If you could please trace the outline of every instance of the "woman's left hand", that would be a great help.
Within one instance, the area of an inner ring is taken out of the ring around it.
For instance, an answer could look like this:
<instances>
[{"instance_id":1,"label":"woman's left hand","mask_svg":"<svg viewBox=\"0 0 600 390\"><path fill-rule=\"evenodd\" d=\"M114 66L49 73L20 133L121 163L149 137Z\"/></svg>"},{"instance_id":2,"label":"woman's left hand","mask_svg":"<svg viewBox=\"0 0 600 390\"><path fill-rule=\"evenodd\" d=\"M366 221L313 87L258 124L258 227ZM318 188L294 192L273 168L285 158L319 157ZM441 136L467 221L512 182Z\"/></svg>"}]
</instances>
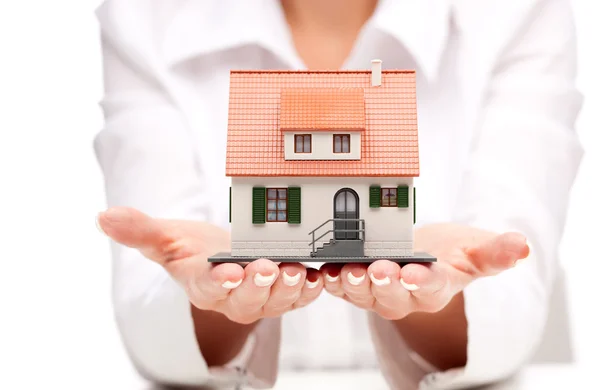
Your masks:
<instances>
[{"instance_id":1,"label":"woman's left hand","mask_svg":"<svg viewBox=\"0 0 600 390\"><path fill-rule=\"evenodd\" d=\"M361 308L374 311L385 319L394 320L401 319L414 312L437 312L444 308L456 294L460 292L471 282L478 278L495 275L516 265L519 260L528 257L529 249L525 237L518 233L497 234L474 228L451 224L440 224L426 226L415 230L415 251L429 253L437 258L437 262L424 264L414 263L408 264L401 268L399 264L386 260L379 260L369 264L326 264L321 267L325 282L325 289L332 294L344 299Z\"/></svg>"}]
</instances>

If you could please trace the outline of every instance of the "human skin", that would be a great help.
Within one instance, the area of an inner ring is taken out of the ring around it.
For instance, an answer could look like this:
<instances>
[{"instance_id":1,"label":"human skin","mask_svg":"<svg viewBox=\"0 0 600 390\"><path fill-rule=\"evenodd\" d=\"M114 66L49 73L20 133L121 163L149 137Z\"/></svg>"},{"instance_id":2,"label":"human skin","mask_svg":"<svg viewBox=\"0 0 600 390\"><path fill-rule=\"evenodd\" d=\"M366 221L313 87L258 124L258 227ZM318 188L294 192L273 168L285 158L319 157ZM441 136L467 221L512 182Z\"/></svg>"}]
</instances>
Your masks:
<instances>
[{"instance_id":1,"label":"human skin","mask_svg":"<svg viewBox=\"0 0 600 390\"><path fill-rule=\"evenodd\" d=\"M289 311L305 306L316 299L323 290L322 278L318 270L308 269L299 264L276 264L270 260L262 259L250 263L245 268L238 264L221 264L215 266L207 261L207 257L220 251L229 251L230 243L229 233L212 225L202 222L154 219L132 208L115 207L98 215L98 227L114 241L138 250L147 258L161 265L185 290L190 301L199 348L209 366L222 366L239 353L250 333L262 318L279 317Z\"/></svg>"},{"instance_id":2,"label":"human skin","mask_svg":"<svg viewBox=\"0 0 600 390\"><path fill-rule=\"evenodd\" d=\"M518 233L497 234L474 228L452 224L437 224L415 229L415 250L429 253L437 257L439 261L429 264L409 264L401 267L396 263L386 260L379 260L371 264L326 264L321 269L327 291L363 309L372 311L384 318L392 321L410 348L418 353L429 362L442 370L465 366L467 358L467 322L464 310L463 290L468 284L481 277L492 276L513 267L529 255L529 249L525 237Z\"/></svg>"}]
</instances>

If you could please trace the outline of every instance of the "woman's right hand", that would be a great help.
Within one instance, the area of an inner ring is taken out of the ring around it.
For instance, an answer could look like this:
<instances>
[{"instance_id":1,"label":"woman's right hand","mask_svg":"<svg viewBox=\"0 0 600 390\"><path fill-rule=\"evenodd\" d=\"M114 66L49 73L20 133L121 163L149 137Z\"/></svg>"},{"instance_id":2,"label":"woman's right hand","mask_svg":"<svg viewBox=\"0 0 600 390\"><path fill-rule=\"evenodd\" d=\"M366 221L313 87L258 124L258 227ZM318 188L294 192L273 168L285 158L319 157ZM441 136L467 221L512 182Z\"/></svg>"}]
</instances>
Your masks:
<instances>
[{"instance_id":1,"label":"woman's right hand","mask_svg":"<svg viewBox=\"0 0 600 390\"><path fill-rule=\"evenodd\" d=\"M120 207L114 207L98 215L98 226L103 232L118 243L137 249L146 257L163 266L174 279L185 289L191 303L199 309L220 312L232 321L242 324L249 324L266 317L278 317L291 310L308 305L318 297L323 288L322 277L318 270L309 269L298 263L277 264L267 259L262 259L251 262L244 267L235 263L210 264L206 258L218 252L226 252L230 250L230 237L228 232L208 223L191 221L156 219L148 216L135 209Z\"/></svg>"}]
</instances>

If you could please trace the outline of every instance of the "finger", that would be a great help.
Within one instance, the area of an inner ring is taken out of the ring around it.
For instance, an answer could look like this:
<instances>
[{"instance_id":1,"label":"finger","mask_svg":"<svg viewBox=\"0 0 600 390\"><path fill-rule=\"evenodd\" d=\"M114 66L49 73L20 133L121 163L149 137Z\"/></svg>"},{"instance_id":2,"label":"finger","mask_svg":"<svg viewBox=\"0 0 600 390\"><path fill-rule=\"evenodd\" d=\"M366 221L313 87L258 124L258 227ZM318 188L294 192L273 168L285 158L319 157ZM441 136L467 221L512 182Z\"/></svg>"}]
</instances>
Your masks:
<instances>
[{"instance_id":1,"label":"finger","mask_svg":"<svg viewBox=\"0 0 600 390\"><path fill-rule=\"evenodd\" d=\"M320 270L326 291L333 295L337 297L343 298L345 294L341 283L341 279L340 275L343 264L337 264L332 263L328 264L324 264L320 269Z\"/></svg>"},{"instance_id":2,"label":"finger","mask_svg":"<svg viewBox=\"0 0 600 390\"><path fill-rule=\"evenodd\" d=\"M233 290L229 295L228 303L231 314L235 317L233 320L237 322L243 322L255 320L261 316L263 311L263 307L268 300L270 295L271 287L279 275L279 267L269 260L265 259L258 259L248 264L245 268L245 276L240 286Z\"/></svg>"},{"instance_id":3,"label":"finger","mask_svg":"<svg viewBox=\"0 0 600 390\"><path fill-rule=\"evenodd\" d=\"M324 285L323 280L321 274L318 270L310 268L308 269L300 298L294 303L293 308L296 309L304 307L315 300L319 296L323 289Z\"/></svg>"},{"instance_id":4,"label":"finger","mask_svg":"<svg viewBox=\"0 0 600 390\"><path fill-rule=\"evenodd\" d=\"M242 284L246 272L239 264L231 263L224 263L213 265L208 263L206 272L201 272L195 283L198 293L207 298L219 301L225 299L231 291L237 288Z\"/></svg>"},{"instance_id":5,"label":"finger","mask_svg":"<svg viewBox=\"0 0 600 390\"><path fill-rule=\"evenodd\" d=\"M410 299L410 294L407 290L403 288L399 281L401 268L399 264L386 260L377 260L369 266L367 271L371 284L371 293L375 299L372 309L384 318L392 320L402 318L408 313L411 308L412 303Z\"/></svg>"},{"instance_id":6,"label":"finger","mask_svg":"<svg viewBox=\"0 0 600 390\"><path fill-rule=\"evenodd\" d=\"M367 277L367 265L363 264L352 263L344 265L341 271L340 279L345 293L356 306L366 309L371 309L375 301L370 289L371 282L369 277Z\"/></svg>"},{"instance_id":7,"label":"finger","mask_svg":"<svg viewBox=\"0 0 600 390\"><path fill-rule=\"evenodd\" d=\"M492 275L509 268L513 267L518 260L526 258L529 254L529 248L526 238L522 234L516 233L506 233L497 236L486 241L479 245L468 248L464 250L466 256L478 271L485 275Z\"/></svg>"},{"instance_id":8,"label":"finger","mask_svg":"<svg viewBox=\"0 0 600 390\"><path fill-rule=\"evenodd\" d=\"M450 286L448 274L448 267L436 263L422 264L412 263L402 267L399 281L404 290L405 290L419 301L420 304L437 307L448 302L455 293L461 290L464 286L454 285L455 292L450 291ZM431 305L426 304L431 303Z\"/></svg>"},{"instance_id":9,"label":"finger","mask_svg":"<svg viewBox=\"0 0 600 390\"><path fill-rule=\"evenodd\" d=\"M104 233L115 241L123 245L140 250L146 257L162 265L174 259L183 258L194 254L192 250L189 246L184 247L177 245L177 238L172 230L168 228L168 225L141 212L133 208L119 207L114 207L98 215L97 222L98 226Z\"/></svg>"},{"instance_id":10,"label":"finger","mask_svg":"<svg viewBox=\"0 0 600 390\"><path fill-rule=\"evenodd\" d=\"M300 264L290 263L279 265L279 276L273 285L271 289L270 297L264 306L264 316L269 317L276 317L280 316L291 309L294 303L300 298L304 284L306 275L306 268Z\"/></svg>"},{"instance_id":11,"label":"finger","mask_svg":"<svg viewBox=\"0 0 600 390\"><path fill-rule=\"evenodd\" d=\"M189 285L188 294L192 303L202 309L211 309L216 307L219 303L227 298L231 291L239 287L242 283L244 279L245 273L244 269L238 264L228 263L213 265L199 261L201 267L207 268L204 272L196 267L193 268L198 270L197 275Z\"/></svg>"}]
</instances>

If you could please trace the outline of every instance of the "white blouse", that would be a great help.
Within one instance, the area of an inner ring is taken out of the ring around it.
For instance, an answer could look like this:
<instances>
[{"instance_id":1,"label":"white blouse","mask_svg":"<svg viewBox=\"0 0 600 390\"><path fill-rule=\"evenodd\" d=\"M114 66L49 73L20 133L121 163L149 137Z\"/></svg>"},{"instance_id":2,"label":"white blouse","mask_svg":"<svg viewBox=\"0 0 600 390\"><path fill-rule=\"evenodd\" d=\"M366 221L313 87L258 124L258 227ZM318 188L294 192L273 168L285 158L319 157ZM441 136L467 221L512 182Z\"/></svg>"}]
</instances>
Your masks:
<instances>
[{"instance_id":1,"label":"white blouse","mask_svg":"<svg viewBox=\"0 0 600 390\"><path fill-rule=\"evenodd\" d=\"M162 268L128 248L113 244L114 270L114 307L122 337L133 362L142 374L155 381L191 385L248 382L257 387L272 385L277 365L286 369L380 366L392 388L450 389L494 381L516 372L534 353L544 328L552 284L557 271L557 247L562 233L569 191L582 154L573 126L582 101L575 87L575 39L570 7L567 0L475 0L381 0L374 15L363 29L344 69L369 69L372 58L382 59L384 68L417 69L421 177L414 181L419 190L418 225L436 222L457 222L497 231L521 231L527 236L534 251L525 265L473 283L464 290L468 325L468 362L465 368L440 373L410 352L390 323L324 293L315 303L277 319L262 320L239 357L225 367L209 370L197 346L187 297ZM105 176L108 205L132 206L157 217L205 220L228 229L228 192L230 181L225 175L225 161L229 70L234 69L300 69L305 67L296 53L278 0L107 0L97 11L102 31L105 86L104 108L106 125L96 138L95 149Z\"/></svg>"}]
</instances>

